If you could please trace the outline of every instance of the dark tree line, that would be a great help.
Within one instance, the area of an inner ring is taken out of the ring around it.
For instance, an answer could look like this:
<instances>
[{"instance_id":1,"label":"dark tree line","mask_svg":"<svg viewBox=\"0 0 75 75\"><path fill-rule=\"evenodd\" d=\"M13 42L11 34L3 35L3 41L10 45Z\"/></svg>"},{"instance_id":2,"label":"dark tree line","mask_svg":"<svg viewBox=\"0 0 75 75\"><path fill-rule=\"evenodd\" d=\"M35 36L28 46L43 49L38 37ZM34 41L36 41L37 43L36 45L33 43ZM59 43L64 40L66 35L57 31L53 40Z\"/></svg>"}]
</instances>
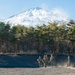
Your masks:
<instances>
[{"instance_id":1,"label":"dark tree line","mask_svg":"<svg viewBox=\"0 0 75 75\"><path fill-rule=\"evenodd\" d=\"M27 27L20 25L15 26L11 27L10 28L10 24L6 24L2 22L0 22L0 53L21 53L30 52L45 53L53 53L58 54L62 53L67 54L75 54L75 23L72 19L68 24L63 24L63 23L58 26L58 23L57 22L49 23L49 25L46 25L44 24L40 26L32 27Z\"/></svg>"}]
</instances>

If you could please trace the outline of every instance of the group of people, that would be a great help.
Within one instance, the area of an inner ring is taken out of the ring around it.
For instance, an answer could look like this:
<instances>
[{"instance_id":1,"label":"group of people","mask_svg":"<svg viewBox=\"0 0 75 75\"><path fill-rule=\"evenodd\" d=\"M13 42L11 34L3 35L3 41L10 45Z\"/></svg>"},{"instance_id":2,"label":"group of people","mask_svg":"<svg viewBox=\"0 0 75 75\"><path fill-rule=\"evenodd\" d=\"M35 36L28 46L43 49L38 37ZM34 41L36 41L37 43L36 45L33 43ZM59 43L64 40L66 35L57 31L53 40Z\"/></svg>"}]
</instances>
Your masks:
<instances>
[{"instance_id":1,"label":"group of people","mask_svg":"<svg viewBox=\"0 0 75 75\"><path fill-rule=\"evenodd\" d=\"M39 67L45 67L46 68L48 66L55 66L56 62L55 63L55 59L52 53L49 59L47 55L44 55L44 56L42 59L40 55L39 58L38 57L37 61L39 65ZM66 66L69 67L67 66L71 66L70 56L68 56L67 60L68 58Z\"/></svg>"},{"instance_id":2,"label":"group of people","mask_svg":"<svg viewBox=\"0 0 75 75\"><path fill-rule=\"evenodd\" d=\"M48 65L52 65L53 67L53 63L56 61L54 61L54 57L51 53L50 59L48 61L48 57L49 56L45 55L44 56L42 59L40 55L38 59L37 60L40 68L41 67L45 67L45 69Z\"/></svg>"}]
</instances>

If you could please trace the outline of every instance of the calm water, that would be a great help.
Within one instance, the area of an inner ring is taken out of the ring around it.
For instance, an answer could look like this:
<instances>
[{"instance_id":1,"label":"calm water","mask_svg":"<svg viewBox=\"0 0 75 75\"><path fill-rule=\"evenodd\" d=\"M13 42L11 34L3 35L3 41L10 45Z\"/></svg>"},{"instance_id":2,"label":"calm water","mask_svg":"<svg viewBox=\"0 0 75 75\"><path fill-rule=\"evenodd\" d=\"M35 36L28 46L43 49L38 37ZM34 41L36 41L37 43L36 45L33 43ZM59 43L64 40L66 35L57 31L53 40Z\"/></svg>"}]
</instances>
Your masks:
<instances>
[{"instance_id":1,"label":"calm water","mask_svg":"<svg viewBox=\"0 0 75 75\"><path fill-rule=\"evenodd\" d=\"M20 54L16 55L2 55L4 54L0 55L0 67L8 68L6 67L10 68L8 67L19 67L30 68L34 68L39 67L37 62L37 58L40 56L43 58L44 55L43 54L41 55L42 54L31 55L27 54L29 55ZM68 59L68 56L66 55L55 55L54 58L55 56L55 60L57 64L66 63ZM70 59L72 63L75 63L75 57L74 56L70 56ZM50 58L50 55L48 55L48 58Z\"/></svg>"}]
</instances>

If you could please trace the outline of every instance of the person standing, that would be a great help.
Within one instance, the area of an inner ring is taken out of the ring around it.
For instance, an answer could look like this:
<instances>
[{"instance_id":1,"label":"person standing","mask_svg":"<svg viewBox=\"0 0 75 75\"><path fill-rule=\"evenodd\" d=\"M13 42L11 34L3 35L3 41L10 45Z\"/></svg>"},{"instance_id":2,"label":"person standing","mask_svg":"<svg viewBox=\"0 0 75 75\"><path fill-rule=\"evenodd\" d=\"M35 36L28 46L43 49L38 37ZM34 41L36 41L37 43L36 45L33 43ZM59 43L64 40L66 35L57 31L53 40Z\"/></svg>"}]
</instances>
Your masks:
<instances>
[{"instance_id":1,"label":"person standing","mask_svg":"<svg viewBox=\"0 0 75 75\"><path fill-rule=\"evenodd\" d=\"M40 68L41 67L43 66L42 61L42 59L40 55L38 59L37 60Z\"/></svg>"},{"instance_id":2,"label":"person standing","mask_svg":"<svg viewBox=\"0 0 75 75\"><path fill-rule=\"evenodd\" d=\"M55 65L54 64L54 58L53 54L51 54L50 61L51 66Z\"/></svg>"},{"instance_id":3,"label":"person standing","mask_svg":"<svg viewBox=\"0 0 75 75\"><path fill-rule=\"evenodd\" d=\"M43 59L44 67L46 68L48 64L48 59L47 55L44 55Z\"/></svg>"}]
</instances>

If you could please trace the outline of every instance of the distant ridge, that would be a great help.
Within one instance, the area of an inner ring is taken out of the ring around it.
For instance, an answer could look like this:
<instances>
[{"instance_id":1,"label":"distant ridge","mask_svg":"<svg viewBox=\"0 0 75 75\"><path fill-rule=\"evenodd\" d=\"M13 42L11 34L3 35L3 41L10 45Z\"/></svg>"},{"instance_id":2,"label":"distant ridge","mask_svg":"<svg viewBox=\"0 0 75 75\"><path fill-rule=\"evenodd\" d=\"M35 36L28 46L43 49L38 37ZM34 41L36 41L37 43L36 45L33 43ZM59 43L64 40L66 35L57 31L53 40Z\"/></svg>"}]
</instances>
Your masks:
<instances>
[{"instance_id":1,"label":"distant ridge","mask_svg":"<svg viewBox=\"0 0 75 75\"><path fill-rule=\"evenodd\" d=\"M37 8L33 8L29 9L22 13L12 16L5 20L4 21L6 24L8 22L12 25L10 26L17 25L18 24L27 26L31 26L35 27L35 26L44 24L48 24L48 22L52 22L55 21L63 23L62 22L64 23L68 21L68 18L66 14L60 10L58 9L54 9L50 11L43 9L39 7L35 7Z\"/></svg>"}]
</instances>

